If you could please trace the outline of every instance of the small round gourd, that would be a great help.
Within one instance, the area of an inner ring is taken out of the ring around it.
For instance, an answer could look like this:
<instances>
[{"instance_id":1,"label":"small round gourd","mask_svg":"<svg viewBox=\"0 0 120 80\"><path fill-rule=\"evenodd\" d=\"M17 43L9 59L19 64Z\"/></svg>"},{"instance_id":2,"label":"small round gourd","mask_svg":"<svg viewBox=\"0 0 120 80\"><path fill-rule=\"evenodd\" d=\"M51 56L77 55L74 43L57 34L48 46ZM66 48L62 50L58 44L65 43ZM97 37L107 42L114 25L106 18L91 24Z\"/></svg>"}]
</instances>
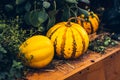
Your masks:
<instances>
[{"instance_id":1,"label":"small round gourd","mask_svg":"<svg viewBox=\"0 0 120 80\"><path fill-rule=\"evenodd\" d=\"M54 45L55 50L56 54L56 56L57 56L62 59L73 59L77 58L87 50L89 44L89 40L87 32L84 29L84 28L79 25L79 24L71 22L61 22L59 23L58 23L49 29L46 35L47 36L50 38Z\"/></svg>"},{"instance_id":2,"label":"small round gourd","mask_svg":"<svg viewBox=\"0 0 120 80\"><path fill-rule=\"evenodd\" d=\"M85 20L82 20L78 19L77 22L79 24L85 29L88 34L91 34L97 31L99 26L99 22L100 22L98 15L92 12L88 12L88 16L86 18L84 14L82 14L79 16L77 17Z\"/></svg>"},{"instance_id":3,"label":"small round gourd","mask_svg":"<svg viewBox=\"0 0 120 80\"><path fill-rule=\"evenodd\" d=\"M23 59L25 65L29 66L33 68L42 68L46 66L52 61L54 54L54 47L51 41L48 37L40 35L36 35L34 36L33 36L29 38L24 42L20 45L19 50L20 50L20 54L19 54L21 58L22 59Z\"/></svg>"}]
</instances>

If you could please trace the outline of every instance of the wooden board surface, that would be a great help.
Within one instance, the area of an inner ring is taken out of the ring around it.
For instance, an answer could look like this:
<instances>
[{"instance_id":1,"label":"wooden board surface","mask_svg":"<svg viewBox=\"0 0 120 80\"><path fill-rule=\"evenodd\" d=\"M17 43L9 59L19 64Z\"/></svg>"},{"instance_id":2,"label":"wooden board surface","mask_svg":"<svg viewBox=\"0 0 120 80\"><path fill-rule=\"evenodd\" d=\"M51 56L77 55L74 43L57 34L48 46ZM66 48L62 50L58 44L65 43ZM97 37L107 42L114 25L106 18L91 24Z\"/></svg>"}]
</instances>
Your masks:
<instances>
[{"instance_id":1,"label":"wooden board surface","mask_svg":"<svg viewBox=\"0 0 120 80\"><path fill-rule=\"evenodd\" d=\"M115 53L120 51L120 45L117 45L117 46L110 48L109 48L105 51L108 53L102 54L91 51L88 50L87 52L78 59L74 60L64 60L64 63L60 64L58 64L55 68L51 69L47 68L49 69L43 69L37 70L28 74L27 77L28 80L62 80L66 79L71 76L77 73L79 73L83 70L87 68L92 65L93 65L98 62L110 56ZM102 73L104 71L102 70L98 71ZM103 76L104 78L104 75L100 75ZM94 73L93 74L94 76Z\"/></svg>"},{"instance_id":2,"label":"wooden board surface","mask_svg":"<svg viewBox=\"0 0 120 80\"><path fill-rule=\"evenodd\" d=\"M90 66L85 69L84 69L81 71L71 76L64 80L120 80L120 51L118 52L117 52L108 57L107 57L104 59L103 59L100 61Z\"/></svg>"}]
</instances>

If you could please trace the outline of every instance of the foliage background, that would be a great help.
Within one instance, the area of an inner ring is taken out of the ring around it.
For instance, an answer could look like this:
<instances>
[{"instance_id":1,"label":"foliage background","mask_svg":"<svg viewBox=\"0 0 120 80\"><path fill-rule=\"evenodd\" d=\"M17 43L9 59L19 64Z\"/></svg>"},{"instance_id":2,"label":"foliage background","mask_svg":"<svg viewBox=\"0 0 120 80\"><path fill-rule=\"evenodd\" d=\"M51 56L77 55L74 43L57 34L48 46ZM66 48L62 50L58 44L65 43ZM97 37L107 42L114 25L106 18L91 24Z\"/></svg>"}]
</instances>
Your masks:
<instances>
[{"instance_id":1,"label":"foliage background","mask_svg":"<svg viewBox=\"0 0 120 80\"><path fill-rule=\"evenodd\" d=\"M102 17L104 10L108 9L108 6L111 6L112 1L111 3L109 0L0 0L0 80L15 80L19 78L25 78L22 76L25 76L26 72L29 68L23 65L23 64L19 58L17 57L19 52L19 45L29 37L34 36L32 35L40 34L45 35L48 29L54 25L55 24L62 21L67 21L68 19L69 18L74 16L75 17L83 13L86 15L84 16L88 16L87 10L89 11L91 10L98 14L102 20ZM106 7L106 2L109 5L107 6ZM115 1L113 0L112 0L113 2Z\"/></svg>"},{"instance_id":2,"label":"foliage background","mask_svg":"<svg viewBox=\"0 0 120 80\"><path fill-rule=\"evenodd\" d=\"M49 28L53 26L56 23L62 21L67 21L68 18L79 15L81 13L87 13L86 10L83 9L79 7L79 3L87 4L90 2L87 0L47 0L0 0L0 80L14 80L22 78L23 80L27 70L29 70L29 68L23 65L23 64L19 58L17 57L19 52L19 48L20 44L24 41L29 37L34 35L39 34L45 35L45 34Z\"/></svg>"}]
</instances>

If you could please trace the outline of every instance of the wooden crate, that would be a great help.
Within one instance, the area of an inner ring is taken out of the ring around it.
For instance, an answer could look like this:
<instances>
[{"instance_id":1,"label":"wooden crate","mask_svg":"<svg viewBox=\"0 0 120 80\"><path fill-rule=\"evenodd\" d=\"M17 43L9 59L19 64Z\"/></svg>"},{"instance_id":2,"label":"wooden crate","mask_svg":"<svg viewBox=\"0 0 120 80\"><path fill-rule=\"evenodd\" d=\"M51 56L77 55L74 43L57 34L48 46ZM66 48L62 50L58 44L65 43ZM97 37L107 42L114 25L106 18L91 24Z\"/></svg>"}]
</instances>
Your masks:
<instances>
[{"instance_id":1,"label":"wooden crate","mask_svg":"<svg viewBox=\"0 0 120 80\"><path fill-rule=\"evenodd\" d=\"M64 63L58 63L58 65L55 65L55 68L48 68L37 70L34 71L30 73L26 76L28 80L120 80L120 76L119 78L120 72L120 44L111 48L108 48L105 52L107 53L103 54L97 53L89 50L83 55L78 59L74 60L63 60ZM92 35L88 37L92 38L90 39L93 40L97 37L99 36L95 34ZM60 60L55 60L56 62L60 62ZM54 60L53 61L54 63Z\"/></svg>"},{"instance_id":2,"label":"wooden crate","mask_svg":"<svg viewBox=\"0 0 120 80\"><path fill-rule=\"evenodd\" d=\"M120 80L120 51L117 51L112 54L108 56L109 55L106 56L107 55L103 55L107 57L103 58L102 60L100 60L94 64L93 64L88 67L87 67L84 69L69 77L64 80Z\"/></svg>"},{"instance_id":3,"label":"wooden crate","mask_svg":"<svg viewBox=\"0 0 120 80\"><path fill-rule=\"evenodd\" d=\"M120 80L120 76L119 78L120 72L120 45L117 45L117 46L110 48L107 49L107 53L103 54L95 53L97 52L87 51L89 52L85 54L78 59L74 60L65 61L65 63L60 65L57 65L56 68L51 70L52 69L42 70L41 69L34 72L28 74L27 77L28 80Z\"/></svg>"}]
</instances>

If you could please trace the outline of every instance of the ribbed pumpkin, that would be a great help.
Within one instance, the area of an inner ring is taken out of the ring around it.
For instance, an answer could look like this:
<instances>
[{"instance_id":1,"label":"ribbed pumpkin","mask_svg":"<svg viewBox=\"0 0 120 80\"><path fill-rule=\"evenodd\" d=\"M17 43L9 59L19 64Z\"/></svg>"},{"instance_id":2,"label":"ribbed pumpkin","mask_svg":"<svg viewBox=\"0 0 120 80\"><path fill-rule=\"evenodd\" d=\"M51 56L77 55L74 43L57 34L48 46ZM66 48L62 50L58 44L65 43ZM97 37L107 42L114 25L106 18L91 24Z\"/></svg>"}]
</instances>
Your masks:
<instances>
[{"instance_id":1,"label":"ribbed pumpkin","mask_svg":"<svg viewBox=\"0 0 120 80\"><path fill-rule=\"evenodd\" d=\"M58 23L49 29L46 35L50 38L54 45L55 50L56 54L59 57L57 58L66 59L73 59L77 58L87 50L89 44L89 40L87 32L83 29L85 28L82 28L79 24L71 22L62 22Z\"/></svg>"},{"instance_id":2,"label":"ribbed pumpkin","mask_svg":"<svg viewBox=\"0 0 120 80\"><path fill-rule=\"evenodd\" d=\"M100 22L99 19L98 15L92 12L88 12L88 16L86 18L84 14L82 14L79 16L77 17L85 20L77 20L77 23L81 25L87 32L89 34L91 34L97 31L98 30L99 22Z\"/></svg>"},{"instance_id":3,"label":"ribbed pumpkin","mask_svg":"<svg viewBox=\"0 0 120 80\"><path fill-rule=\"evenodd\" d=\"M25 65L29 66L33 68L42 68L49 64L52 60L54 55L54 48L53 44L49 38L45 36L40 35L36 35L34 36L33 36L29 38L24 42L20 45L19 50L20 50L20 54L19 55L21 59L23 59Z\"/></svg>"}]
</instances>

